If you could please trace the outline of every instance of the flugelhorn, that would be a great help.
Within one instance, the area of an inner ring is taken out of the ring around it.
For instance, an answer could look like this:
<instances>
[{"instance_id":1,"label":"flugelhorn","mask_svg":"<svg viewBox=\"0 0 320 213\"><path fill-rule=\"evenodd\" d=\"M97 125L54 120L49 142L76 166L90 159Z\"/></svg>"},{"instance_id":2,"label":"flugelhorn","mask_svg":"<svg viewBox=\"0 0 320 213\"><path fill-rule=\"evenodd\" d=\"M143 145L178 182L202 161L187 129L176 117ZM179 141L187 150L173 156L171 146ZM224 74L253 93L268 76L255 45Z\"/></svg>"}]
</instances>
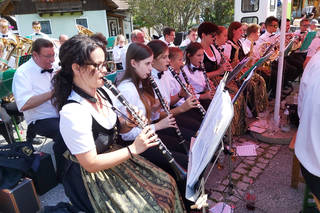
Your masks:
<instances>
[{"instance_id":1,"label":"flugelhorn","mask_svg":"<svg viewBox=\"0 0 320 213\"><path fill-rule=\"evenodd\" d=\"M173 76L177 81L183 89L187 94L189 97L192 96L193 96L193 94L182 81L175 71L174 71L172 67L168 66L170 67L168 67L170 72L171 72ZM199 110L202 116L203 119L206 113L206 110L204 108L199 102L198 100L197 107Z\"/></svg>"},{"instance_id":2,"label":"flugelhorn","mask_svg":"<svg viewBox=\"0 0 320 213\"><path fill-rule=\"evenodd\" d=\"M91 36L95 33L93 32L87 28L81 25L76 24L76 28L77 28L79 34L90 36Z\"/></svg>"},{"instance_id":3,"label":"flugelhorn","mask_svg":"<svg viewBox=\"0 0 320 213\"><path fill-rule=\"evenodd\" d=\"M126 109L133 117L135 121L138 125L138 127L142 129L146 127L146 123L136 112L129 103L115 86L116 85L113 85L111 81L106 78L103 78L105 83L106 88L108 88L119 101L124 105ZM158 147L160 151L168 161L178 180L185 180L186 178L186 172L184 168L183 170L183 167L177 163L171 153L165 145L161 140L160 138L157 138L157 142L159 143Z\"/></svg>"}]
</instances>

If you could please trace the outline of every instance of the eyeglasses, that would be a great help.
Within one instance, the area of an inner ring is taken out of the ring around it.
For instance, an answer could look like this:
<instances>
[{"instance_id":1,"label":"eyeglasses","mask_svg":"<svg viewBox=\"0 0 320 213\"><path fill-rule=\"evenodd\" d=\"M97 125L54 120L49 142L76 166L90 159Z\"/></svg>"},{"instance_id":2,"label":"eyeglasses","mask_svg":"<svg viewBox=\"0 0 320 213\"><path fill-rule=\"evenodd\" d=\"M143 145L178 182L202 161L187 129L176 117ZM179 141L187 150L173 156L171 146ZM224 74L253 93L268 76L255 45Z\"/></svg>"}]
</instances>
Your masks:
<instances>
[{"instance_id":1,"label":"eyeglasses","mask_svg":"<svg viewBox=\"0 0 320 213\"><path fill-rule=\"evenodd\" d=\"M39 54L39 56L49 59L50 58L54 58L55 57L54 53L53 55L43 55Z\"/></svg>"},{"instance_id":2,"label":"eyeglasses","mask_svg":"<svg viewBox=\"0 0 320 213\"><path fill-rule=\"evenodd\" d=\"M271 27L278 28L278 25L270 25Z\"/></svg>"},{"instance_id":3,"label":"eyeglasses","mask_svg":"<svg viewBox=\"0 0 320 213\"><path fill-rule=\"evenodd\" d=\"M101 70L106 69L107 71L107 65L108 65L106 61L105 62L98 64L94 63L90 63L84 64L90 66L90 65L94 66L95 69L101 71Z\"/></svg>"},{"instance_id":4,"label":"eyeglasses","mask_svg":"<svg viewBox=\"0 0 320 213\"><path fill-rule=\"evenodd\" d=\"M306 27L310 27L310 24L304 24L306 25L302 25L300 26Z\"/></svg>"}]
</instances>

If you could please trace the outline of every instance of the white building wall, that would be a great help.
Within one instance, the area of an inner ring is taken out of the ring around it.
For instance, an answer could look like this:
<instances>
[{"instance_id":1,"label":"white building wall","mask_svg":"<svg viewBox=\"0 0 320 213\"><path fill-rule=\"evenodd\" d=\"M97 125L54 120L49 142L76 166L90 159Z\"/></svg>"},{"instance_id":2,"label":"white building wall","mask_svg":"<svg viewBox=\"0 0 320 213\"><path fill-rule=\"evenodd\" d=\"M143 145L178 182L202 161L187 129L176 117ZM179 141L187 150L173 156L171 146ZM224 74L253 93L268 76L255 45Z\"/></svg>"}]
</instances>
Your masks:
<instances>
[{"instance_id":1,"label":"white building wall","mask_svg":"<svg viewBox=\"0 0 320 213\"><path fill-rule=\"evenodd\" d=\"M48 20L50 21L52 34L48 35L52 38L58 38L60 34L65 34L70 37L74 35L79 34L75 26L76 22L76 19L81 18L87 18L88 27L91 31L95 32L99 32L103 33L107 38L109 34L107 22L106 11L104 10L99 10L97 11L84 11L82 15L78 13L72 15L68 13L62 15L58 14L51 15L45 15L41 17L37 14L16 15L16 18L18 27L18 31L20 35L25 36L29 35L33 33L32 26L32 21L41 21Z\"/></svg>"}]
</instances>

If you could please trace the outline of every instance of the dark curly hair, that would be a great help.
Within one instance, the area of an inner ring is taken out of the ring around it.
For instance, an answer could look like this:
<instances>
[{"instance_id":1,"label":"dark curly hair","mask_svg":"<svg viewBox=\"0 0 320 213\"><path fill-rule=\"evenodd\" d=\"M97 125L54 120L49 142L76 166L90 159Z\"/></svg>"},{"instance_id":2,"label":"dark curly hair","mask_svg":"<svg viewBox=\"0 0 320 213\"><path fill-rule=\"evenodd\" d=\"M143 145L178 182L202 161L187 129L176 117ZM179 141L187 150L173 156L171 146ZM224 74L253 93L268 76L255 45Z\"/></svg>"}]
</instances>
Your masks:
<instances>
[{"instance_id":1,"label":"dark curly hair","mask_svg":"<svg viewBox=\"0 0 320 213\"><path fill-rule=\"evenodd\" d=\"M52 80L53 87L53 91L52 102L58 111L62 110L63 105L65 105L70 94L72 90L73 84L73 78L74 76L72 68L72 64L77 64L81 66L92 63L90 55L95 49L100 47L104 50L103 44L92 39L87 36L83 35L76 35L66 41L60 48L59 57L61 66L61 70L57 72L57 73Z\"/></svg>"},{"instance_id":2,"label":"dark curly hair","mask_svg":"<svg viewBox=\"0 0 320 213\"><path fill-rule=\"evenodd\" d=\"M202 33L206 34L204 35L212 34L216 34L218 30L218 26L215 24L211 22L203 22L203 24L202 22L198 28L198 35L202 40Z\"/></svg>"}]
</instances>

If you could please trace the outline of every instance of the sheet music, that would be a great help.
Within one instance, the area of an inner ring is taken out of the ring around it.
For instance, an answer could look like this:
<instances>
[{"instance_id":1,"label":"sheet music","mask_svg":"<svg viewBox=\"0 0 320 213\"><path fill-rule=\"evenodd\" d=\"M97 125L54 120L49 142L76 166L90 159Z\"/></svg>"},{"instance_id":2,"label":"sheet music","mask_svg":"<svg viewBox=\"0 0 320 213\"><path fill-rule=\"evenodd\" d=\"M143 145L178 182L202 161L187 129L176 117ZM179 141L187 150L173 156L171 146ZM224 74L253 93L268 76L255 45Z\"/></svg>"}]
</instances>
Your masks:
<instances>
[{"instance_id":1,"label":"sheet music","mask_svg":"<svg viewBox=\"0 0 320 213\"><path fill-rule=\"evenodd\" d=\"M254 144L248 144L250 145L246 145L236 146L236 152L238 156L257 156L256 149L256 145Z\"/></svg>"},{"instance_id":2,"label":"sheet music","mask_svg":"<svg viewBox=\"0 0 320 213\"><path fill-rule=\"evenodd\" d=\"M226 80L226 76L221 80L214 97L208 109L205 117L203 121L199 130L199 133L195 141L193 146L190 150L189 159L188 172L186 192L186 198L192 201L195 201L199 195L195 186L197 183L201 174L204 170L209 162L216 151L224 134L228 127L233 117L233 107L229 93L224 88Z\"/></svg>"},{"instance_id":3,"label":"sheet music","mask_svg":"<svg viewBox=\"0 0 320 213\"><path fill-rule=\"evenodd\" d=\"M241 62L237 64L235 68L229 73L226 83L227 84L237 76L238 74L243 68L247 63L248 62L250 58L248 57L246 58L244 58Z\"/></svg>"}]
</instances>

